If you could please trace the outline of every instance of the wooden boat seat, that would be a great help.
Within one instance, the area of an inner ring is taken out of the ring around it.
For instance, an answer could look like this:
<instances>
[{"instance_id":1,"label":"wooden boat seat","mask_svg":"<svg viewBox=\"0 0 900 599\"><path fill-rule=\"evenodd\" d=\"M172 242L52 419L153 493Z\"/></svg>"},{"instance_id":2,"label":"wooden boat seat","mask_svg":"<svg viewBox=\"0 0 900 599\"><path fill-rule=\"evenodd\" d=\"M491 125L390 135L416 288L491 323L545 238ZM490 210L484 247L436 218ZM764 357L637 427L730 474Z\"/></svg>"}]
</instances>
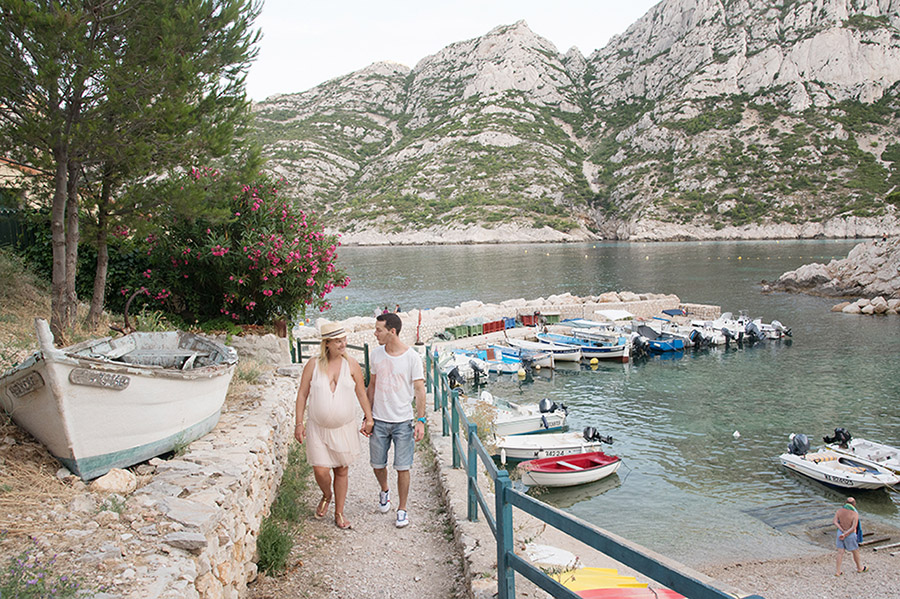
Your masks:
<instances>
[{"instance_id":1,"label":"wooden boat seat","mask_svg":"<svg viewBox=\"0 0 900 599\"><path fill-rule=\"evenodd\" d=\"M561 466L574 470L583 470L583 468L574 464L568 463L570 462L562 461L561 460L556 463Z\"/></svg>"}]
</instances>

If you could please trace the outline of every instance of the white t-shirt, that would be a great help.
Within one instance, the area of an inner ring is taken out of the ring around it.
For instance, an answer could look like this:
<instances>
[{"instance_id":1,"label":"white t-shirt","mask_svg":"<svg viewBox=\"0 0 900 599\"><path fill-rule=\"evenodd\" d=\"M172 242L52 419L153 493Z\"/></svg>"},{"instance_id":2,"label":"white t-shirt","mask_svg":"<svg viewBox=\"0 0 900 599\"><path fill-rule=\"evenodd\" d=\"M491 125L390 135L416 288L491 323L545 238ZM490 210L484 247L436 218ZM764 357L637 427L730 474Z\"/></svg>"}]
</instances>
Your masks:
<instances>
[{"instance_id":1,"label":"white t-shirt","mask_svg":"<svg viewBox=\"0 0 900 599\"><path fill-rule=\"evenodd\" d=\"M414 380L424 380L424 369L421 357L411 348L399 356L392 356L387 353L384 346L378 346L371 354L371 371L375 378L375 389L373 405L373 418L385 422L404 422L414 419Z\"/></svg>"}]
</instances>

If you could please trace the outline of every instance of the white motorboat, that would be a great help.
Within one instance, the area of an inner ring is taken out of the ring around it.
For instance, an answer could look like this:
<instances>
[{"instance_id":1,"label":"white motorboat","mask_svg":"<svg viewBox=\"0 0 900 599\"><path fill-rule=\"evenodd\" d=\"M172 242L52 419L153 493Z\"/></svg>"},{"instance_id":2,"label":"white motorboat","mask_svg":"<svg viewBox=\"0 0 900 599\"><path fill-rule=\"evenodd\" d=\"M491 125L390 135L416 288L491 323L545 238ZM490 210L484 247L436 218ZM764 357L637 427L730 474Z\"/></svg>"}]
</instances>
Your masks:
<instances>
[{"instance_id":1,"label":"white motorboat","mask_svg":"<svg viewBox=\"0 0 900 599\"><path fill-rule=\"evenodd\" d=\"M844 488L865 489L877 489L887 486L892 487L900 482L900 477L881 465L865 459L840 453L827 449L809 453L804 451L810 445L803 434L792 437L788 452L779 456L782 465L791 470L828 485ZM797 439L802 440L798 444Z\"/></svg>"},{"instance_id":2,"label":"white motorboat","mask_svg":"<svg viewBox=\"0 0 900 599\"><path fill-rule=\"evenodd\" d=\"M600 451L553 457L548 457L525 461L517 465L523 483L530 486L565 487L595 482L615 473L621 464L621 460L616 456L610 456Z\"/></svg>"},{"instance_id":3,"label":"white motorboat","mask_svg":"<svg viewBox=\"0 0 900 599\"><path fill-rule=\"evenodd\" d=\"M551 333L538 333L536 336L540 343L553 344L581 348L582 358L589 359L594 358L615 360L623 362L627 362L630 356L631 344L630 338L622 336L611 339L592 339L574 336Z\"/></svg>"},{"instance_id":4,"label":"white motorboat","mask_svg":"<svg viewBox=\"0 0 900 599\"><path fill-rule=\"evenodd\" d=\"M522 405L517 403L495 398L488 391L483 391L479 398L482 405L491 406L493 410L492 428L495 436L504 436L543 433L562 430L566 425L567 409L564 404L559 404L547 398L535 405Z\"/></svg>"},{"instance_id":5,"label":"white motorboat","mask_svg":"<svg viewBox=\"0 0 900 599\"><path fill-rule=\"evenodd\" d=\"M583 453L602 450L602 443L612 444L612 438L599 435L593 427L588 427L581 433L573 432L506 436L497 438L495 455L499 457L501 462L527 460L546 457L554 457L578 453Z\"/></svg>"},{"instance_id":6,"label":"white motorboat","mask_svg":"<svg viewBox=\"0 0 900 599\"><path fill-rule=\"evenodd\" d=\"M547 352L551 354L555 361L559 361L580 362L582 355L582 350L578 347L566 346L550 343L536 342L512 338L506 340L511 346L530 351L537 352Z\"/></svg>"},{"instance_id":7,"label":"white motorboat","mask_svg":"<svg viewBox=\"0 0 900 599\"><path fill-rule=\"evenodd\" d=\"M894 473L900 475L900 448L860 438L852 438L847 429L837 428L833 437L825 437L826 448L835 452L865 459L880 465Z\"/></svg>"},{"instance_id":8,"label":"white motorboat","mask_svg":"<svg viewBox=\"0 0 900 599\"><path fill-rule=\"evenodd\" d=\"M0 376L0 403L15 422L46 446L50 453L72 472L86 480L101 476L114 467L126 467L183 446L211 431L217 422L237 360L237 354L233 349L210 339L184 332L135 332L123 337L94 339L61 349L54 348L52 334L46 321L37 318L35 322L40 349L21 364Z\"/></svg>"}]
</instances>

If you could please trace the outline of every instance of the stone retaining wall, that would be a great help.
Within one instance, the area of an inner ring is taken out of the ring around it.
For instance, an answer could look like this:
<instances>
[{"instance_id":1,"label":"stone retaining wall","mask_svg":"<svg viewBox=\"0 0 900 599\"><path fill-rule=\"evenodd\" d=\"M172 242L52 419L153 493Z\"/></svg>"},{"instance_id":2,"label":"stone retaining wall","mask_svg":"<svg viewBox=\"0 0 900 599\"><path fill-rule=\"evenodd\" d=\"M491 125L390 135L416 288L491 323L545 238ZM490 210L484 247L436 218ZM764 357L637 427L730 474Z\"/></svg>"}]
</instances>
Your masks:
<instances>
[{"instance_id":1,"label":"stone retaining wall","mask_svg":"<svg viewBox=\"0 0 900 599\"><path fill-rule=\"evenodd\" d=\"M259 398L231 408L224 412L217 427L209 434L191 444L184 456L166 461L155 459L150 463L157 468L152 482L136 491L127 501L137 507L130 526L139 543L156 551L141 560L146 566L137 565L132 583L133 592L123 595L132 599L238 599L246 594L247 584L256 578L256 542L262 518L267 514L280 482L289 446L293 438L294 401L298 379L273 376ZM285 373L298 374L299 370L288 368Z\"/></svg>"}]
</instances>

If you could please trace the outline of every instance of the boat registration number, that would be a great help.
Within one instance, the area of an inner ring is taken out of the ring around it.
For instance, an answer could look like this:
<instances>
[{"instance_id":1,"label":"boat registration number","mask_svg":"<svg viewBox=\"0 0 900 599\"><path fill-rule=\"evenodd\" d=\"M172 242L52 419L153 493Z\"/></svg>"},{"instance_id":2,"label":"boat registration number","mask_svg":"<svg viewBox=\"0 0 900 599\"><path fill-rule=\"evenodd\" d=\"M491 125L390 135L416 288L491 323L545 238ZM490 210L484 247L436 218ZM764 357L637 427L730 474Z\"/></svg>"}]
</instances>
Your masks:
<instances>
[{"instance_id":1,"label":"boat registration number","mask_svg":"<svg viewBox=\"0 0 900 599\"><path fill-rule=\"evenodd\" d=\"M827 474L824 474L826 480L842 484L846 486L853 486L853 481L849 479L835 476Z\"/></svg>"},{"instance_id":2,"label":"boat registration number","mask_svg":"<svg viewBox=\"0 0 900 599\"><path fill-rule=\"evenodd\" d=\"M89 369L75 368L70 372L69 377L70 382L74 384L105 388L116 390L123 390L127 388L130 382L130 377L126 375L95 371Z\"/></svg>"},{"instance_id":3,"label":"boat registration number","mask_svg":"<svg viewBox=\"0 0 900 599\"><path fill-rule=\"evenodd\" d=\"M40 374L36 372L32 372L10 384L8 387L8 391L16 398L20 398L44 386L44 381Z\"/></svg>"}]
</instances>

